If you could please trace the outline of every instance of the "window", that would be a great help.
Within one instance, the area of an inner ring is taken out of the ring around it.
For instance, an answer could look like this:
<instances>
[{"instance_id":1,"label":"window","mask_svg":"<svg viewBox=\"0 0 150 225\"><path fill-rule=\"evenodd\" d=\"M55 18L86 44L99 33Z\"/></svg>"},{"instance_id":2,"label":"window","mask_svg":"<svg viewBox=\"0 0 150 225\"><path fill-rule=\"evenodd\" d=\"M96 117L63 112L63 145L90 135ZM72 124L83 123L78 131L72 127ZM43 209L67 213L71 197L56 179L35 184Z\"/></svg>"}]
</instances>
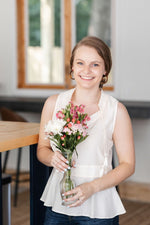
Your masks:
<instances>
[{"instance_id":1,"label":"window","mask_svg":"<svg viewBox=\"0 0 150 225\"><path fill-rule=\"evenodd\" d=\"M86 35L94 35L100 37L111 47L111 28L110 24L111 18L111 0L17 0L17 6L18 52L18 88L65 88L69 88L73 86L73 83L69 75L70 69L69 64L72 46ZM106 88L112 90L112 80L110 79Z\"/></svg>"}]
</instances>

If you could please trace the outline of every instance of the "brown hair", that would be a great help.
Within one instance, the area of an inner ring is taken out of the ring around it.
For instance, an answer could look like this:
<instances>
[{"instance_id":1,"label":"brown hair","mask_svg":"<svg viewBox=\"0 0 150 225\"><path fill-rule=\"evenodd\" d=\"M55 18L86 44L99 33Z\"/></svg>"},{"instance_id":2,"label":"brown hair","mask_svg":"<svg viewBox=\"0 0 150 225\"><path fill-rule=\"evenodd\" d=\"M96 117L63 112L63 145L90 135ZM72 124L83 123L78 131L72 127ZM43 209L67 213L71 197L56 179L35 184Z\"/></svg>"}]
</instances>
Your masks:
<instances>
[{"instance_id":1,"label":"brown hair","mask_svg":"<svg viewBox=\"0 0 150 225\"><path fill-rule=\"evenodd\" d=\"M72 54L70 60L70 69L71 69L70 73L72 72L72 68L74 60L76 50L80 47L83 46L87 46L95 49L99 55L103 58L105 66L106 73L103 77L100 83L99 87L102 88L103 86L103 84L107 83L108 79L108 76L112 66L112 62L111 53L109 47L100 39L96 37L92 36L87 36L77 43L73 50L72 49Z\"/></svg>"}]
</instances>

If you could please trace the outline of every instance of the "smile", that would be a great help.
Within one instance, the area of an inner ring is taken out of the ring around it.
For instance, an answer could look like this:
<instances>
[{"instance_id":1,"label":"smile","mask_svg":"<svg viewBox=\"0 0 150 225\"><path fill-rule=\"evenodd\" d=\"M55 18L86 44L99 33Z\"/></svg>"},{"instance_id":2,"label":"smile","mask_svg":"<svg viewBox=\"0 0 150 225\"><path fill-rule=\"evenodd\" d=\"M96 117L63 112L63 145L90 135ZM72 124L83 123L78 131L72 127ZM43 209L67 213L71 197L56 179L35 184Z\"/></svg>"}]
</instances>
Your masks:
<instances>
[{"instance_id":1,"label":"smile","mask_svg":"<svg viewBox=\"0 0 150 225\"><path fill-rule=\"evenodd\" d=\"M86 80L90 80L94 79L94 77L88 76L81 76L80 74L80 78Z\"/></svg>"}]
</instances>

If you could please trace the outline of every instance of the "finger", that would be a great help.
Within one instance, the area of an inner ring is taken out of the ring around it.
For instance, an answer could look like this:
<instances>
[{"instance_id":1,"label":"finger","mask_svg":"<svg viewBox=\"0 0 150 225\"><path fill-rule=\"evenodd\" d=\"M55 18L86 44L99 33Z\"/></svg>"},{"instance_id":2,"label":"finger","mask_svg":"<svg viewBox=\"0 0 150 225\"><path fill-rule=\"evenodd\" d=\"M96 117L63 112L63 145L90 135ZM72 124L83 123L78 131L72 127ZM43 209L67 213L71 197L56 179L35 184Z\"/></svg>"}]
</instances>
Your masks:
<instances>
[{"instance_id":1,"label":"finger","mask_svg":"<svg viewBox=\"0 0 150 225\"><path fill-rule=\"evenodd\" d=\"M69 163L67 159L58 151L56 151L56 153L59 159L65 163L69 164L67 163Z\"/></svg>"},{"instance_id":2,"label":"finger","mask_svg":"<svg viewBox=\"0 0 150 225\"><path fill-rule=\"evenodd\" d=\"M58 169L58 168L64 171L66 171L66 169L70 169L71 168L67 165L69 164L66 164L63 160L62 162L62 158L58 155L60 154L56 153L53 158L52 162L52 166Z\"/></svg>"},{"instance_id":3,"label":"finger","mask_svg":"<svg viewBox=\"0 0 150 225\"><path fill-rule=\"evenodd\" d=\"M65 168L63 168L65 167L60 164L57 164L57 167L60 172L64 172L68 169Z\"/></svg>"},{"instance_id":4,"label":"finger","mask_svg":"<svg viewBox=\"0 0 150 225\"><path fill-rule=\"evenodd\" d=\"M77 195L78 191L77 188L75 188L71 190L64 193L63 192L63 196L76 195ZM79 197L78 195L77 197Z\"/></svg>"},{"instance_id":5,"label":"finger","mask_svg":"<svg viewBox=\"0 0 150 225\"><path fill-rule=\"evenodd\" d=\"M61 172L62 171L64 170L62 166L61 167L60 163L57 162L56 159L53 159L51 163L53 167L57 170Z\"/></svg>"},{"instance_id":6,"label":"finger","mask_svg":"<svg viewBox=\"0 0 150 225\"><path fill-rule=\"evenodd\" d=\"M66 192L61 195L64 196L64 201L67 202L75 202L79 200L81 198L79 192L77 191L79 190L73 189L70 191Z\"/></svg>"},{"instance_id":7,"label":"finger","mask_svg":"<svg viewBox=\"0 0 150 225\"><path fill-rule=\"evenodd\" d=\"M69 169L70 167L68 166L68 164L64 163L65 162L58 158L55 159L55 163L62 166L63 167L67 169L68 168ZM69 167L69 168L68 168Z\"/></svg>"},{"instance_id":8,"label":"finger","mask_svg":"<svg viewBox=\"0 0 150 225\"><path fill-rule=\"evenodd\" d=\"M74 207L75 207L79 206L83 204L83 201L80 199L77 200L77 201L68 206L69 208Z\"/></svg>"},{"instance_id":9,"label":"finger","mask_svg":"<svg viewBox=\"0 0 150 225\"><path fill-rule=\"evenodd\" d=\"M76 168L76 161L74 159L72 162L72 167L75 168Z\"/></svg>"},{"instance_id":10,"label":"finger","mask_svg":"<svg viewBox=\"0 0 150 225\"><path fill-rule=\"evenodd\" d=\"M64 200L66 202L74 202L75 200L75 203L78 199L79 201L79 197L77 193L76 195L67 195L66 199L65 197Z\"/></svg>"},{"instance_id":11,"label":"finger","mask_svg":"<svg viewBox=\"0 0 150 225\"><path fill-rule=\"evenodd\" d=\"M60 163L56 162L55 162L53 166L54 167L61 172L63 172L68 171L66 170L71 168L69 167L67 167L69 166L61 162Z\"/></svg>"}]
</instances>

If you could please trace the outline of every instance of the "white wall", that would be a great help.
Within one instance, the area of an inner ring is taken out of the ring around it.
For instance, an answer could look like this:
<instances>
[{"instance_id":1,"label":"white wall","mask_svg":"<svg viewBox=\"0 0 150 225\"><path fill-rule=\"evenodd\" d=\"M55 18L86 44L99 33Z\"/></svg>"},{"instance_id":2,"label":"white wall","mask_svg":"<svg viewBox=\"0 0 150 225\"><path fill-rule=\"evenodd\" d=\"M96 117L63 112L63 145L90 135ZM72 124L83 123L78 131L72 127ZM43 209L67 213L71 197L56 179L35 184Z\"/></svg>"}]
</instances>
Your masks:
<instances>
[{"instance_id":1,"label":"white wall","mask_svg":"<svg viewBox=\"0 0 150 225\"><path fill-rule=\"evenodd\" d=\"M14 70L14 65L13 67L14 59L13 54L15 53L14 48L14 32L15 24L14 22L15 18L13 17L14 13L14 5L13 1L9 0L10 1L3 1L1 2L0 13L0 38L0 94L3 95L11 95L12 92L11 88L12 83L10 82L10 78L15 75Z\"/></svg>"},{"instance_id":2,"label":"white wall","mask_svg":"<svg viewBox=\"0 0 150 225\"><path fill-rule=\"evenodd\" d=\"M150 168L150 130L150 119L146 120L134 120L132 121L134 133L135 146L136 160L136 168L135 173L130 179L130 180L139 182L150 183L150 178L149 174Z\"/></svg>"},{"instance_id":3,"label":"white wall","mask_svg":"<svg viewBox=\"0 0 150 225\"><path fill-rule=\"evenodd\" d=\"M150 16L149 12L150 4L150 0L113 0L114 4L113 33L113 40L114 82L115 90L111 94L120 99L125 100L135 100L150 101L150 90L149 86L150 80L150 64L148 60L150 59ZM59 91L39 90L17 90L16 87L17 67L16 46L16 21L15 0L1 1L0 14L0 28L1 32L0 39L0 95L7 96L22 96L47 96ZM150 120L133 120L133 127L135 139L136 153L137 163L135 175L131 179L136 181L149 182L149 172L150 168L149 161L149 151L148 146L150 146L149 136L150 132ZM34 121L35 117L31 114L26 115L30 121ZM36 114L37 121L39 121L40 115Z\"/></svg>"},{"instance_id":4,"label":"white wall","mask_svg":"<svg viewBox=\"0 0 150 225\"><path fill-rule=\"evenodd\" d=\"M137 182L150 183L149 175L150 165L149 161L150 157L150 134L150 119L139 120L133 119L132 122L134 136L135 146L136 165L135 172L128 180ZM115 153L115 165L119 164L118 163L117 157Z\"/></svg>"},{"instance_id":5,"label":"white wall","mask_svg":"<svg viewBox=\"0 0 150 225\"><path fill-rule=\"evenodd\" d=\"M150 90L149 86L150 76L149 77L150 71L150 65L149 61L150 57L150 13L149 15L150 1L148 0L117 0L117 26L116 33L117 31L116 37L117 59L116 63L117 71L116 77L118 80L117 87L119 91L118 95L121 99L136 100L150 100Z\"/></svg>"}]
</instances>

